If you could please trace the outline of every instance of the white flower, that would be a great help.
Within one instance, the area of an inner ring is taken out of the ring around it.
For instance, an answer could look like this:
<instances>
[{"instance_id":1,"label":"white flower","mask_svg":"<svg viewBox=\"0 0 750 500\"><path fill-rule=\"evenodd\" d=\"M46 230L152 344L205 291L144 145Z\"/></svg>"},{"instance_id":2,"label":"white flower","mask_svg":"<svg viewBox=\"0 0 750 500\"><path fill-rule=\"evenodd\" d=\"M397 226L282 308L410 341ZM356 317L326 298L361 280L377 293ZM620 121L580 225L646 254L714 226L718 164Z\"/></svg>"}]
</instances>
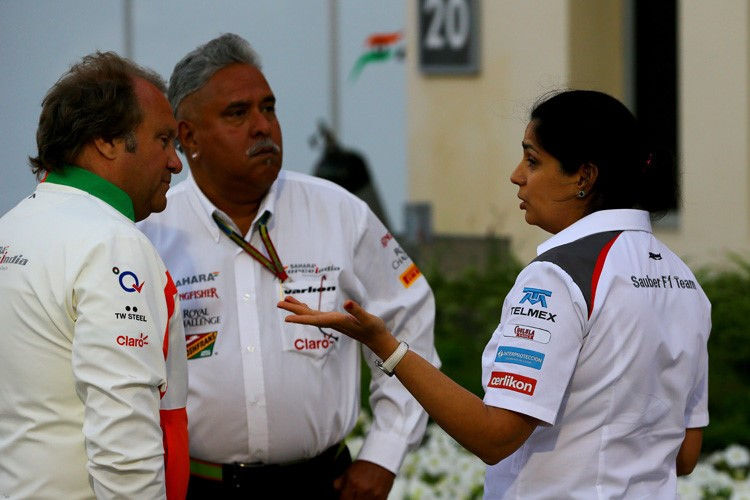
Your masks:
<instances>
[{"instance_id":1,"label":"white flower","mask_svg":"<svg viewBox=\"0 0 750 500\"><path fill-rule=\"evenodd\" d=\"M743 481L736 481L731 495L730 500L750 500L750 481L747 480Z\"/></svg>"},{"instance_id":2,"label":"white flower","mask_svg":"<svg viewBox=\"0 0 750 500\"><path fill-rule=\"evenodd\" d=\"M735 468L745 467L750 465L750 452L745 448L736 444L732 444L724 451L724 458L728 466Z\"/></svg>"},{"instance_id":3,"label":"white flower","mask_svg":"<svg viewBox=\"0 0 750 500\"><path fill-rule=\"evenodd\" d=\"M680 500L703 500L703 492L700 484L687 478L681 478L678 478L677 486Z\"/></svg>"}]
</instances>

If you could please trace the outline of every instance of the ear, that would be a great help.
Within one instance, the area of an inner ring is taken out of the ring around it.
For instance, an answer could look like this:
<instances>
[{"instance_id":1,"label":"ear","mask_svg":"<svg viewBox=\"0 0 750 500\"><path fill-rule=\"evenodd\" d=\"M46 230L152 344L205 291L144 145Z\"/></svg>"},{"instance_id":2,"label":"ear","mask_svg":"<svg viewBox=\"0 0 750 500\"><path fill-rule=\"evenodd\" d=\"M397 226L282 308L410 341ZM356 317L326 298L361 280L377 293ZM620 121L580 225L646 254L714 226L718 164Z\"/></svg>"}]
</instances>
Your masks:
<instances>
[{"instance_id":1,"label":"ear","mask_svg":"<svg viewBox=\"0 0 750 500\"><path fill-rule=\"evenodd\" d=\"M577 186L578 188L588 192L592 189L598 177L598 169L597 165L591 162L587 162L580 166L577 174L578 176Z\"/></svg>"},{"instance_id":2,"label":"ear","mask_svg":"<svg viewBox=\"0 0 750 500\"><path fill-rule=\"evenodd\" d=\"M177 128L177 137L184 151L189 155L189 152L199 149L195 136L195 127L192 122L185 120L179 120Z\"/></svg>"},{"instance_id":3,"label":"ear","mask_svg":"<svg viewBox=\"0 0 750 500\"><path fill-rule=\"evenodd\" d=\"M124 141L120 139L107 140L102 138L95 138L93 141L94 146L98 152L108 160L115 160L121 153L121 151L124 147Z\"/></svg>"}]
</instances>

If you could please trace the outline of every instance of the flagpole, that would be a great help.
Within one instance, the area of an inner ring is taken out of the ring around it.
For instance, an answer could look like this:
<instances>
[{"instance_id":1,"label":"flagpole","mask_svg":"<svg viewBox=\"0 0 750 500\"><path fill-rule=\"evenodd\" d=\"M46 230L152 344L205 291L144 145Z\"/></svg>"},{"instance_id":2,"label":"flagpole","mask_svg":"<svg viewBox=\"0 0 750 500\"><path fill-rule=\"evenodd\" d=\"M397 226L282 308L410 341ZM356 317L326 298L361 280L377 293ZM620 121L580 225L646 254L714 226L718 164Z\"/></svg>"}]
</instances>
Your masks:
<instances>
[{"instance_id":1,"label":"flagpole","mask_svg":"<svg viewBox=\"0 0 750 500\"><path fill-rule=\"evenodd\" d=\"M330 128L335 137L339 138L340 114L339 89L339 37L338 0L328 0L329 20L330 24L329 29L329 69L330 91Z\"/></svg>"}]
</instances>

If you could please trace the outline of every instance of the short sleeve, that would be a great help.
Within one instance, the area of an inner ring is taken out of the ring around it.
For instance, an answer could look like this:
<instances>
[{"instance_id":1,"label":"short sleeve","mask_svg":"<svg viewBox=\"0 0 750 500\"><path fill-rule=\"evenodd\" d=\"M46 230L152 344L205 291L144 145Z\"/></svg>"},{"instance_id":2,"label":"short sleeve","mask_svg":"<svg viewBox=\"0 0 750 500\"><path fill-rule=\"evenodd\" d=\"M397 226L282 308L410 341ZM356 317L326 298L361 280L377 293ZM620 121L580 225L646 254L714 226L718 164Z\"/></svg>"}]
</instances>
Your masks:
<instances>
[{"instance_id":1,"label":"short sleeve","mask_svg":"<svg viewBox=\"0 0 750 500\"><path fill-rule=\"evenodd\" d=\"M485 404L514 411L534 417L548 424L554 424L571 378L574 372L587 327L586 303L582 293L570 277L556 265L546 262L535 262L523 269L503 304L501 321L484 351L482 381L485 392Z\"/></svg>"}]
</instances>

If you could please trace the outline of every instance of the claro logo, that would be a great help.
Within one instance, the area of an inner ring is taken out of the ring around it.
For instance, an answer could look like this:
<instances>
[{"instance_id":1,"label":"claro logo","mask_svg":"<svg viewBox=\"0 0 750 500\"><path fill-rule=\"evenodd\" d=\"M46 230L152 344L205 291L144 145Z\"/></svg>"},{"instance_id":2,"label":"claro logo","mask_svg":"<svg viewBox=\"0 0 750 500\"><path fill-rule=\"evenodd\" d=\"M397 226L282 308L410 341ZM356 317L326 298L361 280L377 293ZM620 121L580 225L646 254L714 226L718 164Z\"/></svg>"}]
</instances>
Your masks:
<instances>
[{"instance_id":1,"label":"claro logo","mask_svg":"<svg viewBox=\"0 0 750 500\"><path fill-rule=\"evenodd\" d=\"M532 378L506 372L492 372L488 386L489 387L510 390L528 395L533 395L537 380Z\"/></svg>"},{"instance_id":2,"label":"claro logo","mask_svg":"<svg viewBox=\"0 0 750 500\"><path fill-rule=\"evenodd\" d=\"M124 335L121 335L116 338L117 345L132 347L137 347L141 348L149 344L148 339L148 335L144 335L143 333L140 333L139 337L132 337Z\"/></svg>"},{"instance_id":3,"label":"claro logo","mask_svg":"<svg viewBox=\"0 0 750 500\"><path fill-rule=\"evenodd\" d=\"M308 350L327 349L334 344L332 340L326 339L313 339L299 338L294 341L294 345L295 349L302 351L303 350Z\"/></svg>"}]
</instances>

